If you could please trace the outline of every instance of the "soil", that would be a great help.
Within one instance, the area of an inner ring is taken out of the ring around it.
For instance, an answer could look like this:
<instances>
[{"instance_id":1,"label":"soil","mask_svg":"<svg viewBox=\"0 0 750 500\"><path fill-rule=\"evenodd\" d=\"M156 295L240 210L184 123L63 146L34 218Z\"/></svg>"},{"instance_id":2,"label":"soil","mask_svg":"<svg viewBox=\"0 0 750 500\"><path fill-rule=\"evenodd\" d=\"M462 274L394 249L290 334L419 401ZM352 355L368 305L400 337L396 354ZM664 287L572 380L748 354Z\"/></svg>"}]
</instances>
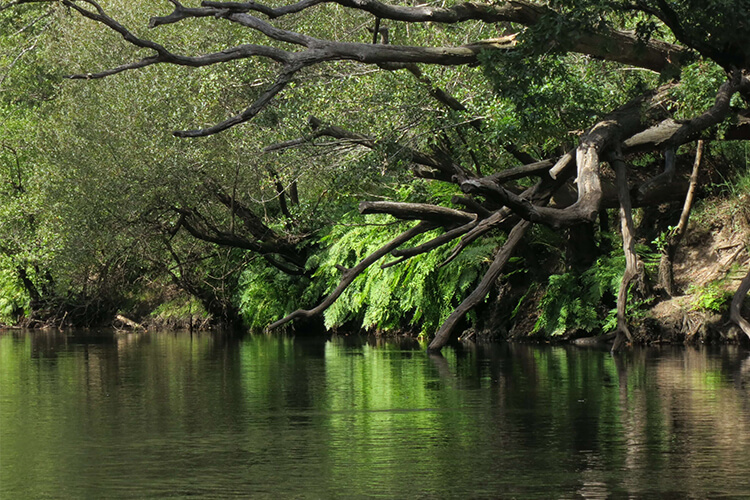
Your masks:
<instances>
[{"instance_id":1,"label":"soil","mask_svg":"<svg viewBox=\"0 0 750 500\"><path fill-rule=\"evenodd\" d=\"M748 249L750 230L750 197L746 196L740 199L726 200L715 204L710 211L701 212L691 221L684 239L676 254L674 265L674 277L677 293L674 297L656 302L644 319L642 328L638 329L639 340L647 342L661 341L707 342L739 340L739 329L729 321L728 309L731 298L750 265L750 256ZM708 287L712 287L720 293L715 310L706 308L704 298Z\"/></svg>"}]
</instances>

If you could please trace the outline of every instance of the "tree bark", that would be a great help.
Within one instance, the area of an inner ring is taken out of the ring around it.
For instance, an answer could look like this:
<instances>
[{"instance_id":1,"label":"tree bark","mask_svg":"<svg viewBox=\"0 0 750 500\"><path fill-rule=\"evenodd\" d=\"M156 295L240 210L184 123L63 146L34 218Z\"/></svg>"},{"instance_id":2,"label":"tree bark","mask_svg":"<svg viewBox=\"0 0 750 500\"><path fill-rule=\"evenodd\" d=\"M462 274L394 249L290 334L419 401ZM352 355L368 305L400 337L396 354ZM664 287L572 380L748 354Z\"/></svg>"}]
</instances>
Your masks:
<instances>
[{"instance_id":1,"label":"tree bark","mask_svg":"<svg viewBox=\"0 0 750 500\"><path fill-rule=\"evenodd\" d=\"M456 327L468 312L485 299L492 286L500 275L505 265L512 255L515 248L522 238L526 231L532 224L527 221L520 221L509 234L508 238L503 246L497 253L490 267L478 286L450 315L437 332L428 347L429 351L439 351L449 340Z\"/></svg>"},{"instance_id":2,"label":"tree bark","mask_svg":"<svg viewBox=\"0 0 750 500\"><path fill-rule=\"evenodd\" d=\"M473 221L477 219L477 215L436 205L417 203L383 202L376 202L364 201L359 204L359 211L363 214L389 214L396 218L404 220L422 220L431 222L440 225L446 225L465 224Z\"/></svg>"},{"instance_id":3,"label":"tree bark","mask_svg":"<svg viewBox=\"0 0 750 500\"><path fill-rule=\"evenodd\" d=\"M659 268L659 285L670 297L675 294L674 286L673 265L674 258L677 248L683 237L686 231L697 185L699 169L702 157L704 144L701 139L697 144L694 163L691 174L689 187L678 224L672 233L667 237L667 241L662 251Z\"/></svg>"},{"instance_id":4,"label":"tree bark","mask_svg":"<svg viewBox=\"0 0 750 500\"><path fill-rule=\"evenodd\" d=\"M626 268L620 286L617 299L617 319L616 336L612 348L612 352L617 352L626 341L632 342L632 336L627 325L626 312L628 293L631 284L638 275L643 272L643 266L640 262L635 252L634 227L632 216L632 209L627 179L627 168L619 153L613 153L609 159L616 173L620 206L620 213L623 248L626 259Z\"/></svg>"}]
</instances>

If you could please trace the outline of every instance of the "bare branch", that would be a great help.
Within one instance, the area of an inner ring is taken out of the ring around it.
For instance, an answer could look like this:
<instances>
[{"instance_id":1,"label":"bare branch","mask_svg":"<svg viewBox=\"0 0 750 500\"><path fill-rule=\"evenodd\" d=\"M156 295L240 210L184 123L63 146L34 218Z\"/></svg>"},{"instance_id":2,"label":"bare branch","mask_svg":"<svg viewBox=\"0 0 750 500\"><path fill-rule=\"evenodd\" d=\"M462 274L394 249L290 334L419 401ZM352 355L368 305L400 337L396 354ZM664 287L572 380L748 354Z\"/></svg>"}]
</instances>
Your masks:
<instances>
[{"instance_id":1,"label":"bare branch","mask_svg":"<svg viewBox=\"0 0 750 500\"><path fill-rule=\"evenodd\" d=\"M271 47L247 44L235 47L223 51L194 57L171 54L166 58L159 55L144 58L138 61L125 64L111 69L96 73L75 74L67 77L71 79L81 79L85 80L103 78L128 70L135 69L155 64L166 63L191 67L202 67L235 60L256 57L264 57L278 62L285 63L291 60L290 53Z\"/></svg>"},{"instance_id":2,"label":"bare branch","mask_svg":"<svg viewBox=\"0 0 750 500\"><path fill-rule=\"evenodd\" d=\"M153 50L161 56L165 62L171 62L173 55L168 50L158 43L138 37L126 28L105 13L101 6L93 0L62 0L63 5L75 10L85 17L105 25L122 36L127 42L137 47L146 48ZM79 2L88 4L94 8L96 12L87 9L78 4Z\"/></svg>"},{"instance_id":3,"label":"bare branch","mask_svg":"<svg viewBox=\"0 0 750 500\"><path fill-rule=\"evenodd\" d=\"M299 12L313 6L323 3L327 3L329 0L304 0L291 5L274 8L254 2L223 2L203 1L202 6L231 10L235 12L242 12L257 11L267 16L272 19L285 15Z\"/></svg>"},{"instance_id":4,"label":"bare branch","mask_svg":"<svg viewBox=\"0 0 750 500\"><path fill-rule=\"evenodd\" d=\"M421 220L430 222L439 225L453 225L457 223L464 224L477 220L477 215L436 205L416 203L381 202L362 201L359 206L360 213L365 214L389 214L399 219L406 220Z\"/></svg>"},{"instance_id":5,"label":"bare branch","mask_svg":"<svg viewBox=\"0 0 750 500\"><path fill-rule=\"evenodd\" d=\"M258 114L273 98L277 94L285 88L292 79L295 73L301 68L298 66L289 66L280 74L274 84L270 87L249 107L243 112L213 126L208 128L185 131L179 131L172 133L177 137L204 137L218 133L238 124L243 123L248 121Z\"/></svg>"},{"instance_id":6,"label":"bare branch","mask_svg":"<svg viewBox=\"0 0 750 500\"><path fill-rule=\"evenodd\" d=\"M285 8L274 9L254 2L243 3L221 2L202 2L207 6L214 6L238 12L259 11L273 18L287 13L296 12L315 5L332 2L350 8L368 12L377 18L408 22L424 22L454 24L472 20L479 20L487 23L510 22L528 26L536 25L544 16L555 15L554 11L548 7L525 1L518 0L496 3L478 3L466 2L448 8L423 5L412 7L386 4L375 0L323 0L319 1L301 2ZM655 40L644 42L632 33L607 30L599 32L586 32L579 35L568 50L578 52L605 59L645 68L659 72L671 64L678 63L688 53L683 47ZM281 11L286 8L288 12Z\"/></svg>"},{"instance_id":7,"label":"bare branch","mask_svg":"<svg viewBox=\"0 0 750 500\"><path fill-rule=\"evenodd\" d=\"M487 233L504 225L513 214L509 209L502 209L495 212L489 217L483 220L463 236L456 247L446 259L441 263L439 267L444 267L455 259L471 243Z\"/></svg>"},{"instance_id":8,"label":"bare branch","mask_svg":"<svg viewBox=\"0 0 750 500\"><path fill-rule=\"evenodd\" d=\"M417 255L428 252L451 241L475 228L479 224L479 220L475 220L464 225L457 227L446 232L429 241L415 247L404 249L396 249L390 253L396 257L403 257L396 263ZM388 267L392 264L382 266L383 268Z\"/></svg>"}]
</instances>

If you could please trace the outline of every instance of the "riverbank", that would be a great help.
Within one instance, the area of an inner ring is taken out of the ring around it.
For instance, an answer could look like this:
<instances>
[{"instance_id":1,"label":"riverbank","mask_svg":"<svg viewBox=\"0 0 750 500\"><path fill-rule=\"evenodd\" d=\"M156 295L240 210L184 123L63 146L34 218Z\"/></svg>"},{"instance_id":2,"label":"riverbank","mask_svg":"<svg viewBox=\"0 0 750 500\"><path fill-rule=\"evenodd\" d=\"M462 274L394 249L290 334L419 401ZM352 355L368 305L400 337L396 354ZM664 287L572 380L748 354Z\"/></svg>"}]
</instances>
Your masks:
<instances>
[{"instance_id":1,"label":"riverbank","mask_svg":"<svg viewBox=\"0 0 750 500\"><path fill-rule=\"evenodd\" d=\"M673 297L655 289L649 298L631 303L628 313L629 325L635 344L685 343L736 343L745 338L730 320L728 310L732 296L750 264L747 236L750 232L750 199L745 195L712 200L695 209L686 234L676 252L673 265L675 290ZM589 323L590 327L559 328L555 330L539 328L540 319L549 307L550 274L559 260L549 259L551 265L542 260L524 265L532 271L515 272L512 267L507 275L497 282L489 299L479 306L471 323L464 322L459 337L466 340L506 340L526 342L595 342L578 340L597 335L614 306L614 296L603 295L589 312L598 321ZM49 304L39 307L13 327L45 329L56 329L74 326L109 327L124 330L209 330L220 326L198 301L170 284L148 289L123 305L108 304L105 312L87 304ZM418 327L403 329L369 331L376 336L424 338ZM303 325L290 325L291 331L324 333L322 318ZM653 282L658 256L646 250L640 250ZM363 328L354 323L334 329L341 334L359 334ZM652 238L659 232L657 227L638 242L641 249L653 248ZM579 290L569 291L562 286L556 291L564 302L566 293L575 299ZM572 314L565 307L583 307L580 303L560 304L561 314ZM613 265L607 270L617 282L621 269ZM534 258L537 253L529 251L526 259ZM743 312L750 317L750 307ZM80 323L82 316L88 323Z\"/></svg>"}]
</instances>

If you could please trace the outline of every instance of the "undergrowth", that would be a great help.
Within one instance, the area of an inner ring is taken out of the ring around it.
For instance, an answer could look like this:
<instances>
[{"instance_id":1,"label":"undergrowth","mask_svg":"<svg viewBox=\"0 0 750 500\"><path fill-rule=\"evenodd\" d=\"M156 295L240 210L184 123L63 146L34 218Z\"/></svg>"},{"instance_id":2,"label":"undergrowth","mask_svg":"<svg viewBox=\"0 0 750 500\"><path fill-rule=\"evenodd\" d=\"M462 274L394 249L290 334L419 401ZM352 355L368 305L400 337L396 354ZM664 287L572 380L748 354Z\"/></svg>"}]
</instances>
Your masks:
<instances>
[{"instance_id":1,"label":"undergrowth","mask_svg":"<svg viewBox=\"0 0 750 500\"><path fill-rule=\"evenodd\" d=\"M192 297L180 296L161 304L150 313L151 321L160 324L177 326L178 325L191 324L208 319L208 314L198 299Z\"/></svg>"},{"instance_id":2,"label":"undergrowth","mask_svg":"<svg viewBox=\"0 0 750 500\"><path fill-rule=\"evenodd\" d=\"M30 299L28 294L22 286L16 274L12 269L5 267L0 267L0 324L10 325L14 325L23 317L28 315L30 307Z\"/></svg>"},{"instance_id":3,"label":"undergrowth","mask_svg":"<svg viewBox=\"0 0 750 500\"><path fill-rule=\"evenodd\" d=\"M731 291L727 289L727 283L728 279L725 278L707 283L701 286L695 286L691 285L686 292L693 296L692 301L692 310L705 310L719 312L725 311L733 295Z\"/></svg>"},{"instance_id":4,"label":"undergrowth","mask_svg":"<svg viewBox=\"0 0 750 500\"><path fill-rule=\"evenodd\" d=\"M604 233L599 237L608 239L613 250L608 254L600 257L587 269L583 271L570 270L566 272L549 276L545 293L539 304L539 315L531 333L549 336L557 336L574 332L609 332L616 328L616 299L625 269L626 261L620 236L610 233ZM647 277L654 277L658 269L660 254L651 250L647 245L638 244L635 250L644 266ZM628 290L626 313L631 319L639 316L648 301L634 299L632 290Z\"/></svg>"},{"instance_id":5,"label":"undergrowth","mask_svg":"<svg viewBox=\"0 0 750 500\"><path fill-rule=\"evenodd\" d=\"M552 336L557 336L575 330L588 332L611 329L615 324L615 302L625 265L625 256L621 252L617 255L600 257L587 271L579 273L572 271L560 274L554 274L549 277L546 292L540 303L539 317L531 333L542 333Z\"/></svg>"},{"instance_id":6,"label":"undergrowth","mask_svg":"<svg viewBox=\"0 0 750 500\"><path fill-rule=\"evenodd\" d=\"M447 245L431 252L413 257L397 265L383 269L381 265L394 259L391 255L385 257L362 273L324 313L325 327L332 328L348 325L370 330L399 330L407 328L424 333L436 330L481 278L495 249L502 243L502 238L482 240L466 249L450 264L440 267L455 245ZM260 328L300 307L313 307L326 294L331 292L341 281L340 265L350 268L405 230L412 222L394 222L388 215L372 215L364 217L351 213L319 239L319 250L308 259L308 268L314 271L312 281L286 276L269 267L248 267L240 284L239 306L244 318L250 327ZM437 232L431 231L412 240L404 246L416 246L435 237Z\"/></svg>"}]
</instances>

